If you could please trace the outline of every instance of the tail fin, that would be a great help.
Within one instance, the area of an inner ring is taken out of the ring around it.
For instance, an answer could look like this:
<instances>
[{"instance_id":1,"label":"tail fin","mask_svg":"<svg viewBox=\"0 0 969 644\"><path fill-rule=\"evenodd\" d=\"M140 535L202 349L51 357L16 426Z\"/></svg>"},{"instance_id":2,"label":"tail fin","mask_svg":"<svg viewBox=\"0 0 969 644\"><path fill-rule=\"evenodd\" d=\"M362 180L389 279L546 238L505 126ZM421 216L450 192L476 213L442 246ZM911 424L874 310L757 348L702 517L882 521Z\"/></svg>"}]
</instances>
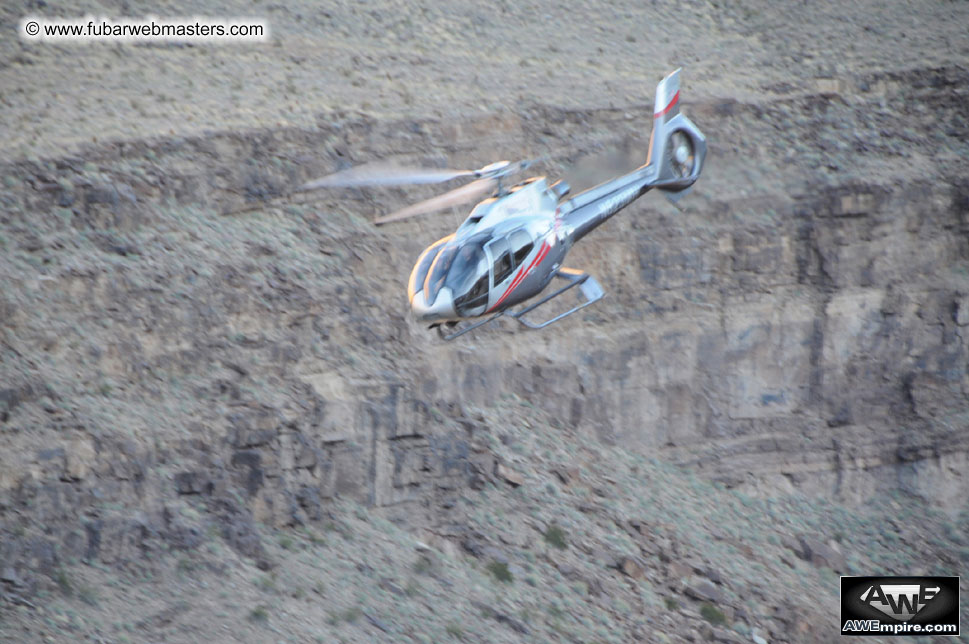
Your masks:
<instances>
[{"instance_id":1,"label":"tail fin","mask_svg":"<svg viewBox=\"0 0 969 644\"><path fill-rule=\"evenodd\" d=\"M661 190L674 203L689 191L701 172L706 153L706 140L698 128L684 115L680 113L680 97L679 68L661 81L657 87L647 163L655 166L655 177L653 185Z\"/></svg>"}]
</instances>

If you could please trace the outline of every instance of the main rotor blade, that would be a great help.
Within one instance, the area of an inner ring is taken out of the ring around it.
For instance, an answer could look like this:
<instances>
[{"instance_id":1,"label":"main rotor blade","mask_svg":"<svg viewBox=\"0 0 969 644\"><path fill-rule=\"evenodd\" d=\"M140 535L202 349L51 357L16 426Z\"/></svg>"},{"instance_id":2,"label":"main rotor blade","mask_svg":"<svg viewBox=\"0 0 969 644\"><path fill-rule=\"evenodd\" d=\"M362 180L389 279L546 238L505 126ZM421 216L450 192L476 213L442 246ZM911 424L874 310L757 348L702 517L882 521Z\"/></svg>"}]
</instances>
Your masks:
<instances>
[{"instance_id":1,"label":"main rotor blade","mask_svg":"<svg viewBox=\"0 0 969 644\"><path fill-rule=\"evenodd\" d=\"M469 202L493 191L497 185L497 180L492 178L483 178L435 197L415 204L375 220L375 224L380 225L410 217L426 214L449 207Z\"/></svg>"},{"instance_id":2,"label":"main rotor blade","mask_svg":"<svg viewBox=\"0 0 969 644\"><path fill-rule=\"evenodd\" d=\"M302 191L330 187L381 186L411 184L426 184L444 182L454 178L474 175L473 171L464 170L411 168L392 165L378 162L363 165L341 171L302 185L298 190Z\"/></svg>"}]
</instances>

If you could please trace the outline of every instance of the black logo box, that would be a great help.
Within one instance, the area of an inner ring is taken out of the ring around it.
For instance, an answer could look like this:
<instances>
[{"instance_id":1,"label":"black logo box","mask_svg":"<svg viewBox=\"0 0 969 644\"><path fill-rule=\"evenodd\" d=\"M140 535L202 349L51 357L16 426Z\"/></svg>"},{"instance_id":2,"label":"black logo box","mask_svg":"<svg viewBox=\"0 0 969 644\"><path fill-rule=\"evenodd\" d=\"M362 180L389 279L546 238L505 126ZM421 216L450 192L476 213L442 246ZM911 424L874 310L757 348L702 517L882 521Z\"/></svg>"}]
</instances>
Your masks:
<instances>
[{"instance_id":1,"label":"black logo box","mask_svg":"<svg viewBox=\"0 0 969 644\"><path fill-rule=\"evenodd\" d=\"M936 625L951 624L955 625L955 631L930 633L937 635L960 635L960 576L897 577L893 576L841 576L841 618L840 625L842 629L848 620L877 620L884 624ZM860 598L873 586L879 588L883 585L917 585L921 588L939 587L938 593L926 603L924 607L908 620L897 619L874 607ZM841 635L876 635L881 636L894 635L911 636L917 634L911 631L894 633L890 632L871 633L859 632L846 632L842 630Z\"/></svg>"}]
</instances>

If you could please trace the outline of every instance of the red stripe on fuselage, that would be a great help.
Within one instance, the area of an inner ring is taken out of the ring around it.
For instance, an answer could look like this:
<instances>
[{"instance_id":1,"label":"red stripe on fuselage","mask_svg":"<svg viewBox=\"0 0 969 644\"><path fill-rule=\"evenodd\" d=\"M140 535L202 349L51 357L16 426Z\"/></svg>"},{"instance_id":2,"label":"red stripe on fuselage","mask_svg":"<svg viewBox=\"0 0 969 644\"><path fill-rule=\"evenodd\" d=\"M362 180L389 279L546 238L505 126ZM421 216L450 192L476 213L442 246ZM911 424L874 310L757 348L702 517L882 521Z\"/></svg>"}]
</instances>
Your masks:
<instances>
[{"instance_id":1,"label":"red stripe on fuselage","mask_svg":"<svg viewBox=\"0 0 969 644\"><path fill-rule=\"evenodd\" d=\"M678 90L666 108L661 111L654 114L654 118L658 118L668 113L674 106L678 102L679 92Z\"/></svg>"},{"instance_id":2,"label":"red stripe on fuselage","mask_svg":"<svg viewBox=\"0 0 969 644\"><path fill-rule=\"evenodd\" d=\"M489 309L489 312L498 307L524 279L533 268L543 260L550 250L550 247L546 241L544 241L535 259L529 264L527 268L521 268L506 291L491 309Z\"/></svg>"}]
</instances>

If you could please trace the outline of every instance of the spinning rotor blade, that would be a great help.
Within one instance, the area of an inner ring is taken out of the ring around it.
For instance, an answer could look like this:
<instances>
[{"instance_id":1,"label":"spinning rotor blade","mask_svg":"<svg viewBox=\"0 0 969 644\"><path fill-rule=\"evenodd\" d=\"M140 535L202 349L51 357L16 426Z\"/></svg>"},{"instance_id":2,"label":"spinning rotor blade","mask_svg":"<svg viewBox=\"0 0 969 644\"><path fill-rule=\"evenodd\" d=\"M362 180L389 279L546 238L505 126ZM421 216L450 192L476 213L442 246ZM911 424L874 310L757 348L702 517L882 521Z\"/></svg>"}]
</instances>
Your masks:
<instances>
[{"instance_id":1,"label":"spinning rotor blade","mask_svg":"<svg viewBox=\"0 0 969 644\"><path fill-rule=\"evenodd\" d=\"M380 225L414 216L426 214L451 206L459 205L476 199L493 191L498 185L497 180L489 177L478 180L440 195L412 205L388 215L376 219L373 223Z\"/></svg>"},{"instance_id":2,"label":"spinning rotor blade","mask_svg":"<svg viewBox=\"0 0 969 644\"><path fill-rule=\"evenodd\" d=\"M413 184L427 184L444 182L457 177L476 175L474 171L463 170L410 168L381 163L370 163L334 173L320 179L303 184L298 190L303 191L329 187L382 186Z\"/></svg>"}]
</instances>

